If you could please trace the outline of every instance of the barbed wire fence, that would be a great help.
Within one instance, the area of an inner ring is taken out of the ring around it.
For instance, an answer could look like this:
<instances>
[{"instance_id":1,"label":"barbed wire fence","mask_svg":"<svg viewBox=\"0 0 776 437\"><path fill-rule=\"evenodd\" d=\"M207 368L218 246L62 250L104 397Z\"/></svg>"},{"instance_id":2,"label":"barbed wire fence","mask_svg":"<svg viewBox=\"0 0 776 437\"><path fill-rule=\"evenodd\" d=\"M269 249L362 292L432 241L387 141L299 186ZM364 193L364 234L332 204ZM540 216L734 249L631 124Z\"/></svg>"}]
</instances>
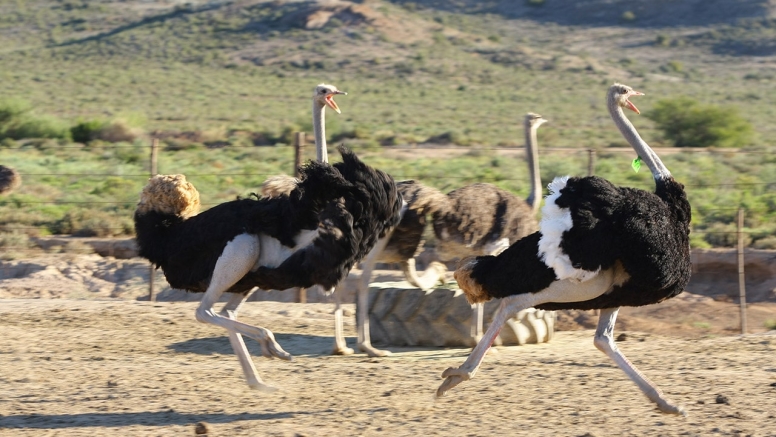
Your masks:
<instances>
[{"instance_id":1,"label":"barbed wire fence","mask_svg":"<svg viewBox=\"0 0 776 437\"><path fill-rule=\"evenodd\" d=\"M108 257L128 257L133 254L132 249L125 247L117 248L116 244L100 244L92 239L83 239L84 244L67 244L68 238L54 237L49 239L39 238L32 239L39 248L17 247L5 243L4 248L23 253L27 250L33 252L54 248L61 253L77 254L82 253L96 253ZM734 234L737 240L736 246L738 267L738 297L741 307L741 330L746 333L746 278L744 268L746 261L744 218L746 211L740 206L719 206L714 208L707 208L705 213L714 212L731 216L737 224L736 232L720 231L705 233ZM148 163L149 172L144 174L95 173L21 173L22 178L29 177L94 177L147 178L158 173L159 141L154 137L149 144ZM604 150L588 149L542 148L541 152L548 153L585 154L587 175L594 175L599 154L632 153L630 148L608 148ZM56 201L8 200L0 197L0 205L14 202L20 207L26 204L72 205L80 207L92 205L115 205L130 206L128 202L110 201ZM147 262L138 261L136 266L128 268L147 271L148 281L148 297L152 302L156 297L156 283L166 284L160 272ZM742 150L672 149L656 149L659 153L715 153L769 155L771 151ZM746 182L686 185L687 188L711 188L723 190L740 189L760 185L776 185L776 182ZM425 149L454 154L466 153L472 149L452 146L392 146L391 150L417 152ZM294 137L294 176L298 176L297 171L303 160L305 143L305 134L299 131ZM218 177L241 176L259 176L266 177L271 175L236 173L190 173L187 177L199 176ZM524 153L521 147L480 147L475 150L502 153ZM0 279L17 277L19 273L0 260L2 267ZM0 227L0 231L11 231L28 232L42 229L40 227L20 226L8 227ZM136 145L113 144L90 147L89 150L106 149L136 148ZM30 148L21 146L3 148L12 153L23 153ZM431 178L461 180L454 175L424 177L420 180ZM414 175L393 175L399 179L412 179ZM63 150L69 147L82 149L82 146L60 146ZM201 204L206 207L215 204L204 202ZM234 145L228 147L258 147ZM5 221L0 218L0 223Z\"/></svg>"}]
</instances>

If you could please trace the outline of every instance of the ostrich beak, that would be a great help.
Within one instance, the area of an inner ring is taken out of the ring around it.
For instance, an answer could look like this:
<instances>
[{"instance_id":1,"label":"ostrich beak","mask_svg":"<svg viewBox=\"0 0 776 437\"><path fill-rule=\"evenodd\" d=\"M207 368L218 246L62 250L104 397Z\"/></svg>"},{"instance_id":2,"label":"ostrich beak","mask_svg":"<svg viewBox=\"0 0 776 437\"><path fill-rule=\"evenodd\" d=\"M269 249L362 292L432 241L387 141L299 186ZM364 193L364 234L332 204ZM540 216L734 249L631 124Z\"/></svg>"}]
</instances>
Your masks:
<instances>
[{"instance_id":1,"label":"ostrich beak","mask_svg":"<svg viewBox=\"0 0 776 437\"><path fill-rule=\"evenodd\" d=\"M635 113L640 114L640 112L638 108L628 99L626 99L625 102L627 106L627 108L635 112ZM634 90L630 92L628 97L633 96L641 96L645 95L644 93L637 91Z\"/></svg>"},{"instance_id":2,"label":"ostrich beak","mask_svg":"<svg viewBox=\"0 0 776 437\"><path fill-rule=\"evenodd\" d=\"M334 95L338 94L347 95L347 93L342 91L337 90L332 93L334 94L330 94L326 96L325 101L327 105L339 114L341 114L341 112L337 104L333 99Z\"/></svg>"}]
</instances>

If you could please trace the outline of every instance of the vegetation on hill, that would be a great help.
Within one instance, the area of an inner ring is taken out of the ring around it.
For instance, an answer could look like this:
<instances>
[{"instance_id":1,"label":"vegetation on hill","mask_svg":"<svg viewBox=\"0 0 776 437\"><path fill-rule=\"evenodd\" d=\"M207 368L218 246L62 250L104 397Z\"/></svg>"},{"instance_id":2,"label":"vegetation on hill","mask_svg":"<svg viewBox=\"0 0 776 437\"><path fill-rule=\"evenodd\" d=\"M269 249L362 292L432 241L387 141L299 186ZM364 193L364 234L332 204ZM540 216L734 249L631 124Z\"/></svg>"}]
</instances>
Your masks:
<instances>
[{"instance_id":1,"label":"vegetation on hill","mask_svg":"<svg viewBox=\"0 0 776 437\"><path fill-rule=\"evenodd\" d=\"M649 175L632 173L627 164L633 156L616 148L627 146L607 115L602 96L613 81L624 82L648 94L634 102L652 118L632 116L641 133L652 146L746 146L743 151L661 152L676 178L687 184L694 210L693 245L730 245L736 208L747 207L748 242L757 247L776 247L774 232L776 165L772 157L772 121L775 117L772 37L776 21L762 17L766 3L749 0L729 10L689 14L694 0L680 0L670 7L649 2L587 2L573 15L547 2L459 1L375 1L329 3L260 1L204 1L181 2L38 0L0 3L0 138L0 163L17 168L26 182L16 193L0 199L0 224L7 232L131 235L131 211L148 172L149 136L162 139L161 172L186 172L208 204L255 192L266 175L291 172L293 131L310 131L310 92L318 82L331 82L350 94L338 98L344 114L327 117L329 139L346 142L372 163L402 178L413 178L448 191L475 180L489 182L525 194L527 177L521 157L496 151L495 147L515 148L523 145L522 115L536 111L552 121L539 132L544 184L557 174L587 174L587 148L599 151L595 173L627 185L651 188ZM427 143L469 147L469 152L414 153L397 158L394 147ZM682 128L671 130L677 114L696 114L682 106L663 102L693 102L702 116L683 121ZM708 108L725 108L725 114L738 114L738 122L726 127L721 113ZM580 153L553 152L558 148L576 148Z\"/></svg>"}]
</instances>

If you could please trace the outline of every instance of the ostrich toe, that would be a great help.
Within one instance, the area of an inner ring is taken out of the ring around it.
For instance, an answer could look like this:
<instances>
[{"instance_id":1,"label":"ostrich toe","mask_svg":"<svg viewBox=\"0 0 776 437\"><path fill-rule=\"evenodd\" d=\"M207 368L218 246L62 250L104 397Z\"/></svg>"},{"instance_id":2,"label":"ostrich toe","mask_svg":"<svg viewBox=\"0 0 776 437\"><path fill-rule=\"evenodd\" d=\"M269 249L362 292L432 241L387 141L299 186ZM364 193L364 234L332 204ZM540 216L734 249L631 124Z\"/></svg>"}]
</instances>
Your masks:
<instances>
[{"instance_id":1,"label":"ostrich toe","mask_svg":"<svg viewBox=\"0 0 776 437\"><path fill-rule=\"evenodd\" d=\"M678 415L687 416L687 412L682 406L674 404L664 399L657 402L657 406L660 411L664 413Z\"/></svg>"},{"instance_id":2,"label":"ostrich toe","mask_svg":"<svg viewBox=\"0 0 776 437\"><path fill-rule=\"evenodd\" d=\"M466 369L463 366L458 368L448 368L443 372L442 376L445 380L437 390L436 397L441 397L448 391L464 381L470 380L475 373Z\"/></svg>"},{"instance_id":3,"label":"ostrich toe","mask_svg":"<svg viewBox=\"0 0 776 437\"><path fill-rule=\"evenodd\" d=\"M261 346L263 356L267 358L279 358L288 361L293 361L293 356L284 350L276 341L271 331L267 330L263 338L255 338Z\"/></svg>"}]
</instances>

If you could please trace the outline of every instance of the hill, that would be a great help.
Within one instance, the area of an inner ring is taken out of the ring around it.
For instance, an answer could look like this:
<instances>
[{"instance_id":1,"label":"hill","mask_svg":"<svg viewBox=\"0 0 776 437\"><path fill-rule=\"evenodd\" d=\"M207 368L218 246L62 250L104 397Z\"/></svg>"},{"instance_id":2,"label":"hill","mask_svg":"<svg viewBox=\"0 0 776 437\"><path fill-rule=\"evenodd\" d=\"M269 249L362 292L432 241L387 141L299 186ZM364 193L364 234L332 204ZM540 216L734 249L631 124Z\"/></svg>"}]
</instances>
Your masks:
<instances>
[{"instance_id":1,"label":"hill","mask_svg":"<svg viewBox=\"0 0 776 437\"><path fill-rule=\"evenodd\" d=\"M654 98L644 100L643 109L649 109L657 98L683 93L704 102L739 105L756 126L762 142L770 133L774 48L773 7L766 1L588 1L575 0L366 2L322 1L101 1L97 2L40 0L27 2L3 2L0 9L0 96L28 98L39 110L69 119L137 114L147 119L147 129L205 129L219 126L252 128L276 132L307 119L305 100L314 84L329 80L350 93L341 130L358 129L395 137L398 143L423 141L451 130L475 144L520 143L519 115L530 110L551 116L556 134L552 146L585 146L622 142L614 130L599 132L607 117L600 104L604 87L616 79L638 87ZM646 120L642 129L651 142L662 140Z\"/></svg>"},{"instance_id":2,"label":"hill","mask_svg":"<svg viewBox=\"0 0 776 437\"><path fill-rule=\"evenodd\" d=\"M694 246L729 246L735 242L735 212L740 204L747 209L747 242L760 242L760 248L774 248L776 163L772 155L776 50L774 8L769 1L526 0L522 1L140 1L32 0L0 3L0 103L17 99L28 101L36 115L58 117L66 122L118 120L164 140L159 171L187 173L209 205L252 192L267 175L291 172L293 157L289 148L254 146L289 144L293 131L310 130L309 99L316 83L331 82L350 94L339 99L344 114L326 120L331 140L346 142L368 160L400 178L414 178L447 191L473 181L491 182L522 195L527 192L523 157L493 147L512 149L523 144L522 115L532 110L551 120L539 133L544 184L556 174L587 174L587 149L598 150L595 173L620 183L643 188L651 186L650 176L629 171L630 152L605 111L602 95L613 81L622 81L648 94L636 102L642 111L648 111L661 99L685 95L703 103L735 107L755 128L752 144L742 153L715 151L661 153L676 176L688 185L694 210ZM3 141L0 145L0 162L20 170L26 181L19 192L0 200L3 226L17 225L28 233L131 234L131 210L148 172L148 135L134 142L116 145L93 141L86 145L52 141ZM668 145L649 118L633 116L635 125L651 145L662 148ZM393 147L430 142L443 146L422 154ZM451 142L467 149L444 148Z\"/></svg>"}]
</instances>

